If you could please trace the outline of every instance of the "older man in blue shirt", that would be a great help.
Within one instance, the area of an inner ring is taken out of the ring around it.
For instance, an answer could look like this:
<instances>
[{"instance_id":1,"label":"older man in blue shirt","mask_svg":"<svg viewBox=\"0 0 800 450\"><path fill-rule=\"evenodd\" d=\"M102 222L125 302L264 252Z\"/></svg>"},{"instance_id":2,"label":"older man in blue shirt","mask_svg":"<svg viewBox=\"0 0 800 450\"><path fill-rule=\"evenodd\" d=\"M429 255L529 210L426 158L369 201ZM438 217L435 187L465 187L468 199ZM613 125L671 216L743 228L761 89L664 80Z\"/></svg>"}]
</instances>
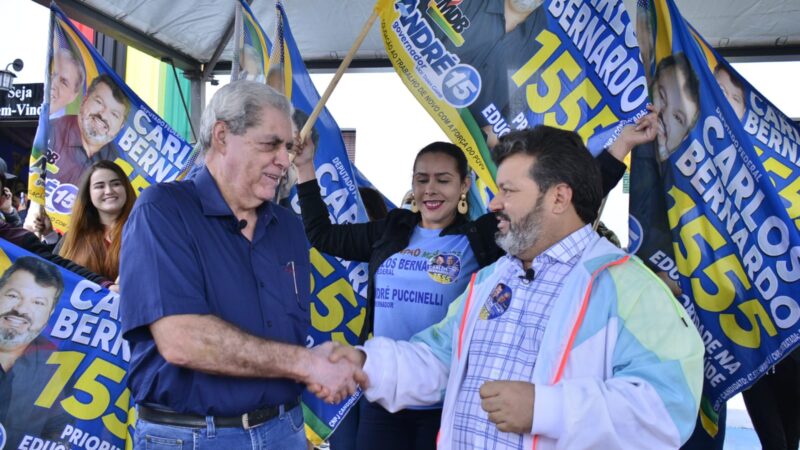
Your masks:
<instances>
[{"instance_id":1,"label":"older man in blue shirt","mask_svg":"<svg viewBox=\"0 0 800 450\"><path fill-rule=\"evenodd\" d=\"M207 446L230 449L241 448L305 449L302 409L298 399L304 384L324 385L329 400L337 400L354 391L359 369L347 364L333 365L326 360L328 348L309 350L303 347L309 323L309 246L300 221L293 214L270 201L293 153L292 108L285 97L261 83L242 81L229 84L216 93L202 116L199 144L205 155L205 166L193 180L153 186L142 193L124 230L121 260L122 324L132 352L129 385L140 412L133 447L142 448L163 445L187 448Z\"/></svg>"}]
</instances>

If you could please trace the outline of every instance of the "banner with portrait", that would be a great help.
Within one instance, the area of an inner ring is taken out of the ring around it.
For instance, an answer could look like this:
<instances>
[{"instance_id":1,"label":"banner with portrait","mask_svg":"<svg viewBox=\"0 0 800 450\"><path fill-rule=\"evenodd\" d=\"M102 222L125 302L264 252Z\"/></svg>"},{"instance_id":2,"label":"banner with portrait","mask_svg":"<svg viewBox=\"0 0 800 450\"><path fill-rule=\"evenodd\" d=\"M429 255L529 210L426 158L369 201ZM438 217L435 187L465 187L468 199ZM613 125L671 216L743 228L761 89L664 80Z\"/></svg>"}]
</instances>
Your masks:
<instances>
[{"instance_id":1,"label":"banner with portrait","mask_svg":"<svg viewBox=\"0 0 800 450\"><path fill-rule=\"evenodd\" d=\"M127 372L130 355L128 344L122 337L119 315L119 296L97 285L5 241L0 239L0 360L0 449L96 449L119 450L130 448L133 422L136 416L127 384Z\"/></svg>"},{"instance_id":2,"label":"banner with portrait","mask_svg":"<svg viewBox=\"0 0 800 450\"><path fill-rule=\"evenodd\" d=\"M520 2L427 0L385 0L380 3L381 32L388 56L400 78L449 138L464 151L473 170L491 192L496 192L494 181L495 168L489 154L497 139L514 130L545 124L578 132L595 155L611 144L625 126L646 113L647 88L638 53L633 27L622 0L599 2L577 2L562 0L528 0Z\"/></svg>"},{"instance_id":3,"label":"banner with portrait","mask_svg":"<svg viewBox=\"0 0 800 450\"><path fill-rule=\"evenodd\" d=\"M659 129L654 144L633 151L631 173L631 251L637 254L664 279L676 283L683 304L697 326L706 347L700 421L711 436L716 435L719 410L729 398L748 387L797 346L800 336L800 233L800 176L798 148L800 130L712 50L681 16L672 0L639 0L636 29L653 102L659 113Z\"/></svg>"},{"instance_id":4,"label":"banner with portrait","mask_svg":"<svg viewBox=\"0 0 800 450\"><path fill-rule=\"evenodd\" d=\"M254 16L246 1L240 0L234 34L234 58L232 80L245 79L264 82L289 97L295 109L295 126L300 130L320 98L312 82L298 49L281 2L276 2L277 28L274 39L270 39ZM366 296L368 273L366 264L347 261L311 249L312 275L311 329L308 340L310 346L333 340L345 343L356 344L364 326L366 317ZM317 149L314 160L318 182L333 223L340 224L363 222L368 220L360 199L357 177L349 161L340 129L327 109L323 109L311 133ZM337 405L328 405L306 391L303 397L307 437L317 445L327 439L359 397L359 393ZM299 214L300 210L295 189L284 186L280 195L287 197L280 201ZM287 178L293 184L291 172Z\"/></svg>"},{"instance_id":5,"label":"banner with portrait","mask_svg":"<svg viewBox=\"0 0 800 450\"><path fill-rule=\"evenodd\" d=\"M98 52L81 34L57 6L52 3L47 71L45 85L45 102L42 108L30 158L29 195L32 200L44 206L56 230L63 232L69 229L70 215L84 171L96 161L111 160L118 164L129 176L137 192L154 183L170 181L181 178L194 161L195 152L189 144L137 96L106 63Z\"/></svg>"}]
</instances>

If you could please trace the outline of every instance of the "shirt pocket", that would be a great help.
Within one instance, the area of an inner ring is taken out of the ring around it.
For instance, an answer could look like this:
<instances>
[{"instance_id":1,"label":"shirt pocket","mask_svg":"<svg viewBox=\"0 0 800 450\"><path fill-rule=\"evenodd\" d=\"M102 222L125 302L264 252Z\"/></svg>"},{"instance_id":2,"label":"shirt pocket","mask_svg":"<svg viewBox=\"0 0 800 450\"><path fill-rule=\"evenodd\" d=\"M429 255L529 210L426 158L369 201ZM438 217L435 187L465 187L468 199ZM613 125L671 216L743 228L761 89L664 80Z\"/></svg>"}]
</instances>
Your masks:
<instances>
[{"instance_id":1,"label":"shirt pocket","mask_svg":"<svg viewBox=\"0 0 800 450\"><path fill-rule=\"evenodd\" d=\"M263 305L267 329L267 333L280 340L303 345L310 325L310 313L309 302L311 297L309 280L310 278L308 261L282 260L278 264L271 263L264 273L267 277L265 304Z\"/></svg>"}]
</instances>

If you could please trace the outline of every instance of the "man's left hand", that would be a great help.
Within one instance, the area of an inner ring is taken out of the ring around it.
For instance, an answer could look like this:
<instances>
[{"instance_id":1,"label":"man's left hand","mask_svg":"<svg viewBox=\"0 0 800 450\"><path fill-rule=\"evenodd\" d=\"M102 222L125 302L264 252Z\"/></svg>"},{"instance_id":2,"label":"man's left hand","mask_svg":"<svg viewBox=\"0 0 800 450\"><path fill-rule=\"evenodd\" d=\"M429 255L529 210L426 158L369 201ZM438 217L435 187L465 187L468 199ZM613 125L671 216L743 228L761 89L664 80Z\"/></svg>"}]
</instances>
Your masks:
<instances>
[{"instance_id":1,"label":"man's left hand","mask_svg":"<svg viewBox=\"0 0 800 450\"><path fill-rule=\"evenodd\" d=\"M521 434L531 434L534 408L535 387L532 383L517 381L487 381L480 388L481 408L488 413L488 419L497 425L499 431Z\"/></svg>"}]
</instances>

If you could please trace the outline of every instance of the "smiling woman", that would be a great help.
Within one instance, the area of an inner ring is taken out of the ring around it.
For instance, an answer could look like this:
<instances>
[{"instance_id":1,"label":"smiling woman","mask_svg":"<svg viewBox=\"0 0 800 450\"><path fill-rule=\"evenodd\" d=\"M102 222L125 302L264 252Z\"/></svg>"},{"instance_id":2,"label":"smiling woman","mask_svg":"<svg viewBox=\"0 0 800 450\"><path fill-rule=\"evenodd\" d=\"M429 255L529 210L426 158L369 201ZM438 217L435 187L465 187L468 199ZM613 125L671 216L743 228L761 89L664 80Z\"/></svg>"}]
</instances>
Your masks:
<instances>
[{"instance_id":1,"label":"smiling woman","mask_svg":"<svg viewBox=\"0 0 800 450\"><path fill-rule=\"evenodd\" d=\"M94 272L112 280L118 277L122 229L134 204L136 197L133 187L122 169L113 162L102 160L93 164L84 174L80 184L76 202L72 212L70 230L60 242L56 251L60 256L70 259Z\"/></svg>"}]
</instances>

